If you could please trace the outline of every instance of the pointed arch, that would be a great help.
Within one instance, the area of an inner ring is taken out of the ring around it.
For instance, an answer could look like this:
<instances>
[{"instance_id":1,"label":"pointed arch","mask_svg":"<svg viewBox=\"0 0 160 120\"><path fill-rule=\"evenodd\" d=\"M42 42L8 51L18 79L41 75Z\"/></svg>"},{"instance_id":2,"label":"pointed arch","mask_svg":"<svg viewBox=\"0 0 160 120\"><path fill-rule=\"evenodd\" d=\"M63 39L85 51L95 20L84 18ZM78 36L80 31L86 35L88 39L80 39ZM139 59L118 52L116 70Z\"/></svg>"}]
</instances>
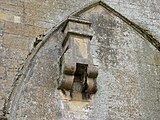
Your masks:
<instances>
[{"instance_id":1,"label":"pointed arch","mask_svg":"<svg viewBox=\"0 0 160 120\"><path fill-rule=\"evenodd\" d=\"M66 18L62 21L51 29L50 32L47 33L41 42L37 45L35 49L34 48L30 54L29 54L27 59L26 59L25 63L22 67L21 71L20 72L15 79L14 86L13 84L13 89L10 95L8 102L7 108L7 112L9 115L11 110L12 112L12 109L16 109L16 105L15 105L21 93L18 93L20 88L22 87L23 80L24 80L26 76L29 71L31 64L31 62L34 58L43 45L47 42L48 38L57 30L62 26L64 26L67 21L68 16L67 18ZM80 9L76 11L69 15L72 16L77 16L90 9L98 5L102 6L103 7L112 13L116 16L118 17L130 26L147 40L160 51L160 44L151 34L147 32L148 31L139 26L135 23L128 19L124 16L120 14L120 13L116 11L105 3L101 1L97 1L86 5Z\"/></svg>"}]
</instances>

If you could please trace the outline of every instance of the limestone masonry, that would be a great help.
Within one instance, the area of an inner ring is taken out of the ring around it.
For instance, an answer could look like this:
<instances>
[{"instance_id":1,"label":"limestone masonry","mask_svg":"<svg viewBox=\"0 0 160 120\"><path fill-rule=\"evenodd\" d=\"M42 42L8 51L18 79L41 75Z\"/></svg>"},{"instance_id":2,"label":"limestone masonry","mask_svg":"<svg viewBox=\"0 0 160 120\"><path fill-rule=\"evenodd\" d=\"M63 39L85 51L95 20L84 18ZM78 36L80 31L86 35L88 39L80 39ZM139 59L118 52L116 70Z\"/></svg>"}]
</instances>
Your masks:
<instances>
[{"instance_id":1,"label":"limestone masonry","mask_svg":"<svg viewBox=\"0 0 160 120\"><path fill-rule=\"evenodd\" d=\"M96 0L0 0L0 120L160 120L160 0L104 0L100 1Z\"/></svg>"}]
</instances>

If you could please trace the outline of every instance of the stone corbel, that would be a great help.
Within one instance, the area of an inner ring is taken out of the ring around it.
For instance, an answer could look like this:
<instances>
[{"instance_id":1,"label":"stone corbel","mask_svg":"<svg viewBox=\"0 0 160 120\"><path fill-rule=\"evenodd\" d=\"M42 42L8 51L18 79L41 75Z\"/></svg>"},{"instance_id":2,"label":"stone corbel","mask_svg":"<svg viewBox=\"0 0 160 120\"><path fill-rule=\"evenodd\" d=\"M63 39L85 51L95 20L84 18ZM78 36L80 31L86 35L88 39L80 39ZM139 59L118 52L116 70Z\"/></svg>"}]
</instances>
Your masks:
<instances>
[{"instance_id":1,"label":"stone corbel","mask_svg":"<svg viewBox=\"0 0 160 120\"><path fill-rule=\"evenodd\" d=\"M81 99L88 98L90 94L94 94L97 90L96 81L96 79L98 75L98 68L97 66L93 64L91 55L90 54L90 40L92 39L92 35L90 27L91 23L88 21L77 18L69 18L64 28L64 33L66 36L64 40L63 41L62 45L64 53L61 58L60 64L61 68L61 76L59 80L59 88L71 92L71 98ZM79 98L77 96L78 94Z\"/></svg>"}]
</instances>

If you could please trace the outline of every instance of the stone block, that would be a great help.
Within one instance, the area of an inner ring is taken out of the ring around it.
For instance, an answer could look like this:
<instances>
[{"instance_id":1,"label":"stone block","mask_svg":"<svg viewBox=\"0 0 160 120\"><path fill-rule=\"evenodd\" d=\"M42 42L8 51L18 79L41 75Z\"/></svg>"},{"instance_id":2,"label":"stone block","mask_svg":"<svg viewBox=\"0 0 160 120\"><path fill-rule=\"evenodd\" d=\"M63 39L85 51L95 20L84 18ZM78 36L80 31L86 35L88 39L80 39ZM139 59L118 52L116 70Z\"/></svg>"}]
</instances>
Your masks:
<instances>
[{"instance_id":1,"label":"stone block","mask_svg":"<svg viewBox=\"0 0 160 120\"><path fill-rule=\"evenodd\" d=\"M42 21L40 20L36 20L35 23L36 26L41 27L47 29L52 27L53 26L55 25L51 22L43 20Z\"/></svg>"},{"instance_id":2,"label":"stone block","mask_svg":"<svg viewBox=\"0 0 160 120\"><path fill-rule=\"evenodd\" d=\"M29 43L29 38L22 36L10 34L4 34L4 38L3 42L4 46L10 49L15 49L24 50L28 50L29 48L28 49Z\"/></svg>"},{"instance_id":3,"label":"stone block","mask_svg":"<svg viewBox=\"0 0 160 120\"><path fill-rule=\"evenodd\" d=\"M14 23L21 23L21 17L17 16L14 16Z\"/></svg>"},{"instance_id":4,"label":"stone block","mask_svg":"<svg viewBox=\"0 0 160 120\"><path fill-rule=\"evenodd\" d=\"M64 33L72 33L76 34L83 35L87 36L92 37L92 34L90 28L91 23L89 21L80 19L78 18L71 18L73 17L69 18L64 29Z\"/></svg>"},{"instance_id":5,"label":"stone block","mask_svg":"<svg viewBox=\"0 0 160 120\"><path fill-rule=\"evenodd\" d=\"M35 37L39 35L44 33L45 29L46 28L43 28L31 25L26 24L26 26L25 24L23 28L24 32L24 35L27 36L34 36Z\"/></svg>"},{"instance_id":6,"label":"stone block","mask_svg":"<svg viewBox=\"0 0 160 120\"><path fill-rule=\"evenodd\" d=\"M23 60L24 62L24 60L29 53L29 51L27 50L13 49L7 49L6 52L6 58L5 56L4 60L7 61L9 62L5 62L8 63L10 62L8 61L14 61L12 62L18 61L15 63L19 62L17 63L22 63Z\"/></svg>"},{"instance_id":7,"label":"stone block","mask_svg":"<svg viewBox=\"0 0 160 120\"><path fill-rule=\"evenodd\" d=\"M24 5L23 1L18 1L8 0L2 1L4 0L0 0L0 4L4 6L5 4L7 8L7 6L12 6L23 7Z\"/></svg>"},{"instance_id":8,"label":"stone block","mask_svg":"<svg viewBox=\"0 0 160 120\"><path fill-rule=\"evenodd\" d=\"M79 59L81 57L85 59L88 59L89 57L88 53L89 55L88 50L89 52L88 48L89 50L88 45L89 47L89 41L85 38L76 37L75 36L74 41L75 46L79 46L77 47L75 47L74 50L75 51L77 52L74 52L78 54L76 55L78 58Z\"/></svg>"},{"instance_id":9,"label":"stone block","mask_svg":"<svg viewBox=\"0 0 160 120\"><path fill-rule=\"evenodd\" d=\"M26 14L24 20L25 24L27 24L34 25L32 24L37 25L35 24L36 22L41 20L42 21L49 22L49 19L51 19L50 16L49 12L48 14L46 14L46 10L42 10L38 8L34 9L36 8L32 9L26 9L25 12Z\"/></svg>"},{"instance_id":10,"label":"stone block","mask_svg":"<svg viewBox=\"0 0 160 120\"><path fill-rule=\"evenodd\" d=\"M16 23L20 23L21 21L21 17L19 16L14 15L10 14L8 14L0 12L0 19L7 21L13 22Z\"/></svg>"},{"instance_id":11,"label":"stone block","mask_svg":"<svg viewBox=\"0 0 160 120\"><path fill-rule=\"evenodd\" d=\"M24 8L17 5L11 4L13 3L8 4L3 2L4 3L0 3L0 7L2 12L10 15L22 16L24 12Z\"/></svg>"},{"instance_id":12,"label":"stone block","mask_svg":"<svg viewBox=\"0 0 160 120\"><path fill-rule=\"evenodd\" d=\"M30 9L35 10L37 7L38 9L43 5L41 3L37 2L24 2L24 6L26 9Z\"/></svg>"},{"instance_id":13,"label":"stone block","mask_svg":"<svg viewBox=\"0 0 160 120\"><path fill-rule=\"evenodd\" d=\"M19 35L23 35L24 31L23 26L23 24L11 22L6 22L5 27L5 32L8 33ZM13 19L14 19L14 18L13 17Z\"/></svg>"},{"instance_id":14,"label":"stone block","mask_svg":"<svg viewBox=\"0 0 160 120\"><path fill-rule=\"evenodd\" d=\"M13 17L12 15L9 15L5 13L0 12L0 19L8 21L6 20L11 21L12 21Z\"/></svg>"}]
</instances>

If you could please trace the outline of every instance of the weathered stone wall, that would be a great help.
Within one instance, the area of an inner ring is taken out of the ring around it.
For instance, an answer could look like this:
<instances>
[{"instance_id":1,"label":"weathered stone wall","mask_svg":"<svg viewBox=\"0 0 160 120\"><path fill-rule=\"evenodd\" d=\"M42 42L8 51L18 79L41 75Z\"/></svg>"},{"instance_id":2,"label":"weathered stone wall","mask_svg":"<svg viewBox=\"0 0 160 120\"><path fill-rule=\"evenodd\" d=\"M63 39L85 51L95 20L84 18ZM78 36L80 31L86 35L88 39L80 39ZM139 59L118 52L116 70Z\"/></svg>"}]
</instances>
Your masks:
<instances>
[{"instance_id":1,"label":"weathered stone wall","mask_svg":"<svg viewBox=\"0 0 160 120\"><path fill-rule=\"evenodd\" d=\"M8 97L11 91L12 86L15 76L19 71L18 69L24 61L31 50L33 46L33 42L38 35L47 33L50 29L52 27L62 20L74 11L86 4L91 2L94 0L87 0L89 1L81 0L50 0L46 1L42 0L4 0L0 0L0 63L0 116L2 113L3 105ZM142 110L146 110L145 115L147 117L142 119L149 119L150 116L158 118L158 114L155 112L159 107L159 82L158 84L159 76L159 53L151 47L151 49L147 42L143 47L145 46L147 47L142 50L146 52L139 53L137 57L135 54L134 58L139 58L141 64L132 64L127 69L135 74L141 74L141 76L138 76L137 80L144 79L141 83L136 83L136 87L140 85L145 86L142 93L140 92L144 98L143 102L144 102ZM159 0L126 0L104 0L105 4L106 3L126 17L144 28L146 28L159 40L160 36L159 31L159 27L160 19L156 16L159 16L160 11L159 7L160 3ZM113 58L112 63L108 63L108 58L105 58L103 54L107 54L108 53L103 53L107 48L102 49L98 57L97 55L95 58L101 58L102 61L106 68L111 66L107 64L114 64L114 61L118 58ZM157 99L157 104L154 102L149 103L151 98ZM151 110L152 106L157 106L156 110L151 111L150 113L149 107ZM128 39L129 33L125 32L126 36L121 38ZM132 68L136 68L139 72L133 72ZM115 54L123 54L124 52L119 51ZM141 45L138 40L135 46ZM112 118L116 113L109 111L114 115L109 117ZM156 84L153 88L149 86ZM126 81L121 81L125 84L127 84ZM108 74L107 70L106 72L102 74ZM128 55L124 55L124 59ZM156 68L152 65L156 64ZM103 98L99 99L103 101ZM118 108L112 108L117 110ZM142 64L143 63L149 63L147 64ZM107 89L112 89L111 87ZM108 94L107 92L103 94ZM120 102L116 104L121 104ZM106 105L102 107L107 107ZM103 110L107 110L102 108L101 108ZM139 52L139 48L137 51ZM111 57L115 57L114 55ZM144 56L145 58L141 57ZM103 93L104 91L100 92ZM158 96L155 98L153 97ZM117 36L117 34L114 35Z\"/></svg>"},{"instance_id":2,"label":"weathered stone wall","mask_svg":"<svg viewBox=\"0 0 160 120\"><path fill-rule=\"evenodd\" d=\"M117 17L100 7L101 8L97 8L97 11L93 8L81 15L83 18L87 19L93 23L94 35L97 36L93 38L92 45L93 50L92 53L99 67L100 74L98 80L98 91L95 97L95 106L92 119L101 119L103 120L107 118L112 120L119 119L159 119L159 105L159 95L158 91L159 87L152 84L159 84L160 75L159 72L160 69L156 57L160 57L159 51L158 51L147 43L148 42L139 35L125 23ZM155 54L150 54L153 52Z\"/></svg>"}]
</instances>

